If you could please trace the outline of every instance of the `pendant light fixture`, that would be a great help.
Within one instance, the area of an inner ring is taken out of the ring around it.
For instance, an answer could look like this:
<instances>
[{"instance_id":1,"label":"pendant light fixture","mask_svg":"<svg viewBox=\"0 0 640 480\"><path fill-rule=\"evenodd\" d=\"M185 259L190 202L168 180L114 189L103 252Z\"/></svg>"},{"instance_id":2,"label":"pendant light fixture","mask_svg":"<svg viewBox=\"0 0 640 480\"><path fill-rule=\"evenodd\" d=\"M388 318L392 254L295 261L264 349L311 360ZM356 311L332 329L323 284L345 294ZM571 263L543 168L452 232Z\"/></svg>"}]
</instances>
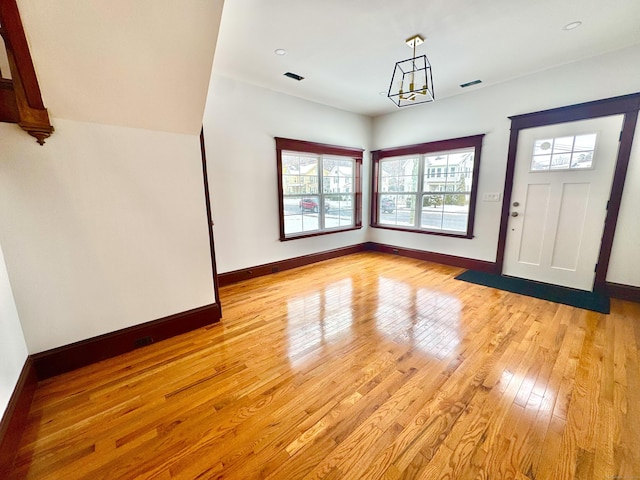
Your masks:
<instances>
[{"instance_id":1,"label":"pendant light fixture","mask_svg":"<svg viewBox=\"0 0 640 480\"><path fill-rule=\"evenodd\" d=\"M388 93L388 97L399 107L414 105L422 103L431 102L435 100L431 66L426 55L416 56L416 47L425 41L420 35L416 35L406 40L406 44L413 49L413 57L396 63Z\"/></svg>"}]
</instances>

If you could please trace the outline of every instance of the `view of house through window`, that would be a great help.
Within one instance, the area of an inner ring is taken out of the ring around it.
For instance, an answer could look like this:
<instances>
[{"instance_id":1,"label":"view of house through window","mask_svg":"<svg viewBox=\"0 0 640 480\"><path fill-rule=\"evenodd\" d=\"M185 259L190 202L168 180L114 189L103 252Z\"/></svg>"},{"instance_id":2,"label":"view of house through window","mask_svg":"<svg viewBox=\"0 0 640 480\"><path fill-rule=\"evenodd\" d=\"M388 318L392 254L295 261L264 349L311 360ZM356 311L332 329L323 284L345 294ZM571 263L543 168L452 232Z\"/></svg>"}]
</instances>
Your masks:
<instances>
[{"instance_id":1,"label":"view of house through window","mask_svg":"<svg viewBox=\"0 0 640 480\"><path fill-rule=\"evenodd\" d=\"M590 134L535 140L534 145L531 166L531 172L545 171L562 170L588 169L592 167L594 153L596 143L597 133Z\"/></svg>"},{"instance_id":2,"label":"view of house through window","mask_svg":"<svg viewBox=\"0 0 640 480\"><path fill-rule=\"evenodd\" d=\"M360 170L362 151L344 150L352 155L335 155L336 150L343 147L333 147L326 149L329 153L324 155L322 145L276 138L278 146L285 147L278 150L278 156L280 176L281 212L281 238L286 239L361 227L360 207L357 203L356 193L360 191ZM287 149L297 146L301 151ZM359 153L359 158L352 154Z\"/></svg>"},{"instance_id":3,"label":"view of house through window","mask_svg":"<svg viewBox=\"0 0 640 480\"><path fill-rule=\"evenodd\" d=\"M372 220L372 226L398 228L431 233L451 234L457 236L470 236L472 228L473 210L481 140L482 136L420 145L395 149L399 154L411 150L410 154L394 156L394 151L384 151L374 152L374 160L377 164L375 184L376 189ZM434 151L438 146L451 147L459 146L463 147Z\"/></svg>"}]
</instances>

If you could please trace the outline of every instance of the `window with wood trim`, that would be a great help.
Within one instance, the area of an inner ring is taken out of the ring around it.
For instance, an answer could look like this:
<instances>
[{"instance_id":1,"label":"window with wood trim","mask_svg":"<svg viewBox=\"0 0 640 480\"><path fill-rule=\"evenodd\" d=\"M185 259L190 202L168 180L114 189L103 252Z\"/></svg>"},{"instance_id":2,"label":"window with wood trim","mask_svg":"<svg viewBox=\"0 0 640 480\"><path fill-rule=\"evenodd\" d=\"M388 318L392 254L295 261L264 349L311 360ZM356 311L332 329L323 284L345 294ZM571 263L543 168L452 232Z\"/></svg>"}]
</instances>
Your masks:
<instances>
[{"instance_id":1,"label":"window with wood trim","mask_svg":"<svg viewBox=\"0 0 640 480\"><path fill-rule=\"evenodd\" d=\"M279 200L280 240L282 241L361 228L361 171L363 150L291 139L276 138Z\"/></svg>"},{"instance_id":2,"label":"window with wood trim","mask_svg":"<svg viewBox=\"0 0 640 480\"><path fill-rule=\"evenodd\" d=\"M373 168L371 218L372 227L468 238L472 238L481 148L483 135L451 139L376 151L372 152Z\"/></svg>"}]
</instances>

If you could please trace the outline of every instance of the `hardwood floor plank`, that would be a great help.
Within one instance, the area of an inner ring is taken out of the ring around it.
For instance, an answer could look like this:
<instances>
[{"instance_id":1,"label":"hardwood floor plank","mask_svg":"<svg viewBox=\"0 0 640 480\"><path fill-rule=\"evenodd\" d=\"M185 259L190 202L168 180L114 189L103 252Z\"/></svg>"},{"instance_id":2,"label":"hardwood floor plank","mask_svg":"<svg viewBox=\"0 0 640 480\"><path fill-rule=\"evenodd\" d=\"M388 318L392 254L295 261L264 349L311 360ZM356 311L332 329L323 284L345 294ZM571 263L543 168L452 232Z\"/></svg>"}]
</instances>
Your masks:
<instances>
[{"instance_id":1,"label":"hardwood floor plank","mask_svg":"<svg viewBox=\"0 0 640 480\"><path fill-rule=\"evenodd\" d=\"M14 479L173 479L383 479L596 479L640 477L640 305L614 299L610 316L454 280L461 269L380 253L364 252L227 286L220 291L224 314L222 322L39 383L17 456Z\"/></svg>"}]
</instances>

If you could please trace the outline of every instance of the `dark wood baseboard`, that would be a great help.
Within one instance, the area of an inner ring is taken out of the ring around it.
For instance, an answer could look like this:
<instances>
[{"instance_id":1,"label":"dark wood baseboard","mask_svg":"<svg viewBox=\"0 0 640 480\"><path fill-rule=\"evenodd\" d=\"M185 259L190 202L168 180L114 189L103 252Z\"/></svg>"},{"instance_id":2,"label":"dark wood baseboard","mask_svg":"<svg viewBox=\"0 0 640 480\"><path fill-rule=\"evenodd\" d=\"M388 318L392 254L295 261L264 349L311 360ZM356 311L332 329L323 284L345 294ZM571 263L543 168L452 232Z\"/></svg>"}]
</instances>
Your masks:
<instances>
[{"instance_id":1,"label":"dark wood baseboard","mask_svg":"<svg viewBox=\"0 0 640 480\"><path fill-rule=\"evenodd\" d=\"M299 267L330 259L364 251L368 249L366 243L363 243L350 246L284 260L219 274L218 277L219 286L221 287L239 282L245 280Z\"/></svg>"},{"instance_id":2,"label":"dark wood baseboard","mask_svg":"<svg viewBox=\"0 0 640 480\"><path fill-rule=\"evenodd\" d=\"M31 355L38 380L41 380L128 352L151 343L169 338L219 321L221 317L218 304L212 304L113 332L81 341L36 354Z\"/></svg>"},{"instance_id":3,"label":"dark wood baseboard","mask_svg":"<svg viewBox=\"0 0 640 480\"><path fill-rule=\"evenodd\" d=\"M640 303L640 287L624 285L620 284L607 282L605 286L606 293L611 297L634 302Z\"/></svg>"},{"instance_id":4,"label":"dark wood baseboard","mask_svg":"<svg viewBox=\"0 0 640 480\"><path fill-rule=\"evenodd\" d=\"M224 273L217 275L220 287L236 283L241 281L311 264L322 261L364 251L375 251L397 255L448 265L491 273L497 273L497 267L496 263L418 250L370 242L336 249L270 263Z\"/></svg>"},{"instance_id":5,"label":"dark wood baseboard","mask_svg":"<svg viewBox=\"0 0 640 480\"><path fill-rule=\"evenodd\" d=\"M37 385L37 378L32 359L28 357L24 365L4 414L0 422L0 478L6 479L11 477L19 443L24 430L32 401Z\"/></svg>"},{"instance_id":6,"label":"dark wood baseboard","mask_svg":"<svg viewBox=\"0 0 640 480\"><path fill-rule=\"evenodd\" d=\"M497 263L444 254L389 245L370 242L368 244L368 250L392 254L436 263L453 266L490 273L497 273Z\"/></svg>"}]
</instances>

